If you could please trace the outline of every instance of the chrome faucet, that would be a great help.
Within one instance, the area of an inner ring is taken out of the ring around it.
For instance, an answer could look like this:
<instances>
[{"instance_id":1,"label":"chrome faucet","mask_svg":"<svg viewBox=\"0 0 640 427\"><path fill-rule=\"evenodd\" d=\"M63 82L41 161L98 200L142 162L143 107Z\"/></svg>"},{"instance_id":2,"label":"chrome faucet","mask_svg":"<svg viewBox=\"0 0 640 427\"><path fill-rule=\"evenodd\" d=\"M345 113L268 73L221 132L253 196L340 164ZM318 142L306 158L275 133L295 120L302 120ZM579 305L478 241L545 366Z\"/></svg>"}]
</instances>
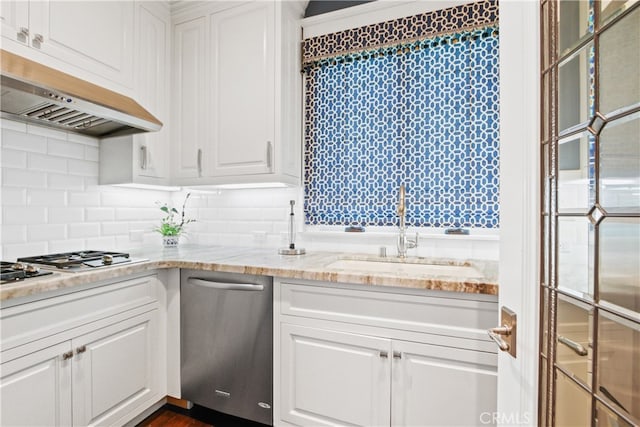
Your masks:
<instances>
[{"instance_id":1,"label":"chrome faucet","mask_svg":"<svg viewBox=\"0 0 640 427\"><path fill-rule=\"evenodd\" d=\"M406 215L405 196L405 187L403 183L399 190L399 198L397 211L399 219L399 233L397 243L398 257L405 258L408 250L418 247L418 233L416 233L415 239L411 239L406 236L405 215Z\"/></svg>"}]
</instances>

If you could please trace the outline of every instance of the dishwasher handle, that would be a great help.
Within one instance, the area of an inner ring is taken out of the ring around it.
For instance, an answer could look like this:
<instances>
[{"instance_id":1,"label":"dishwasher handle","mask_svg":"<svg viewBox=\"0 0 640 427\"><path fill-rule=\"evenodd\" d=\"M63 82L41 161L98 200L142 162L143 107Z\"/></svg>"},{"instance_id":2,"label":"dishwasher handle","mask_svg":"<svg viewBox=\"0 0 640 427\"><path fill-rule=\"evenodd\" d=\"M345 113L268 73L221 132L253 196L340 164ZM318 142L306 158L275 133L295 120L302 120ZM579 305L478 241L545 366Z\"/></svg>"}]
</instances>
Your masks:
<instances>
[{"instance_id":1,"label":"dishwasher handle","mask_svg":"<svg viewBox=\"0 0 640 427\"><path fill-rule=\"evenodd\" d=\"M252 291L263 291L265 286L260 284L242 283L236 283L222 282L213 280L205 279L194 277L189 277L187 280L188 283L194 285L213 289L224 290Z\"/></svg>"}]
</instances>

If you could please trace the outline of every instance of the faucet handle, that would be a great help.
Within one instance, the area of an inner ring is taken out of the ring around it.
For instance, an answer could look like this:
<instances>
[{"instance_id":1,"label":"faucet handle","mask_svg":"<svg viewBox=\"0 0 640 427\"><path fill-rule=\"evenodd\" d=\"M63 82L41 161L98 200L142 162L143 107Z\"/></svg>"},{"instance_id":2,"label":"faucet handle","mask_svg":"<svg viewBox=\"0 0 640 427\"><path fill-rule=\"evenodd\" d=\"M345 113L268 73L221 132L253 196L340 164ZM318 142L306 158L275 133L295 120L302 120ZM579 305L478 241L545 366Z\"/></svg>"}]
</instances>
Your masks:
<instances>
[{"instance_id":1,"label":"faucet handle","mask_svg":"<svg viewBox=\"0 0 640 427\"><path fill-rule=\"evenodd\" d=\"M417 248L418 246L419 238L419 234L417 231L415 234L415 238L413 239L407 239L407 248L410 249Z\"/></svg>"}]
</instances>

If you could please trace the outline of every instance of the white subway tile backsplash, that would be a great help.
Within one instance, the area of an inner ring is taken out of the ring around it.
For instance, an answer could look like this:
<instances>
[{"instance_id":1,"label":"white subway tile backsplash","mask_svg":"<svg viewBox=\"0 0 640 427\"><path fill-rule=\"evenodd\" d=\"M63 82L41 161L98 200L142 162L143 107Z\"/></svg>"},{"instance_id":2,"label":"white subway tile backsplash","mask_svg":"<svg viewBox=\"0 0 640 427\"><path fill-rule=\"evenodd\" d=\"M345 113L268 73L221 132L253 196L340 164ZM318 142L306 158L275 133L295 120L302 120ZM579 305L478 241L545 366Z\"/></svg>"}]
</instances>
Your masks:
<instances>
[{"instance_id":1,"label":"white subway tile backsplash","mask_svg":"<svg viewBox=\"0 0 640 427\"><path fill-rule=\"evenodd\" d=\"M85 210L85 217L87 221L95 222L112 221L115 219L115 212L114 208L108 207L90 207Z\"/></svg>"},{"instance_id":2,"label":"white subway tile backsplash","mask_svg":"<svg viewBox=\"0 0 640 427\"><path fill-rule=\"evenodd\" d=\"M82 177L77 176L49 173L48 176L48 188L54 189L69 190L82 190L86 187Z\"/></svg>"},{"instance_id":3,"label":"white subway tile backsplash","mask_svg":"<svg viewBox=\"0 0 640 427\"><path fill-rule=\"evenodd\" d=\"M47 141L47 153L51 155L56 156L72 159L84 159L84 145L79 143L72 142L64 140L50 138Z\"/></svg>"},{"instance_id":4,"label":"white subway tile backsplash","mask_svg":"<svg viewBox=\"0 0 640 427\"><path fill-rule=\"evenodd\" d=\"M44 137L21 132L6 128L2 128L2 146L5 148L12 148L23 151L45 153L47 150L47 139Z\"/></svg>"},{"instance_id":5,"label":"white subway tile backsplash","mask_svg":"<svg viewBox=\"0 0 640 427\"><path fill-rule=\"evenodd\" d=\"M74 223L68 225L68 238L79 238L96 237L100 236L101 226L100 228L100 223Z\"/></svg>"},{"instance_id":6,"label":"white subway tile backsplash","mask_svg":"<svg viewBox=\"0 0 640 427\"><path fill-rule=\"evenodd\" d=\"M47 175L43 172L39 172L23 169L2 168L2 185L4 186L28 188L45 188L47 185Z\"/></svg>"},{"instance_id":7,"label":"white subway tile backsplash","mask_svg":"<svg viewBox=\"0 0 640 427\"><path fill-rule=\"evenodd\" d=\"M101 195L103 205L122 207L129 207L154 208L160 213L157 202L172 204L178 208L182 206L183 198L179 203L175 203L170 200L166 200L170 197L169 193L157 191L142 191L128 188L114 187L105 187Z\"/></svg>"},{"instance_id":8,"label":"white subway tile backsplash","mask_svg":"<svg viewBox=\"0 0 640 427\"><path fill-rule=\"evenodd\" d=\"M43 224L47 222L46 207L18 207L10 206L4 207L2 208L3 216L3 224L16 225L20 225Z\"/></svg>"},{"instance_id":9,"label":"white subway tile backsplash","mask_svg":"<svg viewBox=\"0 0 640 427\"><path fill-rule=\"evenodd\" d=\"M81 160L68 160L68 173L71 175L77 175L88 176L93 177L98 176L99 170L99 166L98 162L93 161Z\"/></svg>"},{"instance_id":10,"label":"white subway tile backsplash","mask_svg":"<svg viewBox=\"0 0 640 427\"><path fill-rule=\"evenodd\" d=\"M84 159L87 160L97 162L99 161L99 148L95 146L85 146L84 149L85 150Z\"/></svg>"},{"instance_id":11,"label":"white subway tile backsplash","mask_svg":"<svg viewBox=\"0 0 640 427\"><path fill-rule=\"evenodd\" d=\"M124 235L129 233L129 224L125 222L103 222L101 225L101 229L102 235L108 236L115 235Z\"/></svg>"},{"instance_id":12,"label":"white subway tile backsplash","mask_svg":"<svg viewBox=\"0 0 640 427\"><path fill-rule=\"evenodd\" d=\"M109 250L114 251L119 249L116 242L116 237L103 237L87 238L85 242L86 248L96 250Z\"/></svg>"},{"instance_id":13,"label":"white subway tile backsplash","mask_svg":"<svg viewBox=\"0 0 640 427\"><path fill-rule=\"evenodd\" d=\"M28 227L28 234L27 232L28 241L40 241L53 240L64 239L67 237L66 230L66 225L62 224L40 224L38 225L32 225Z\"/></svg>"},{"instance_id":14,"label":"white subway tile backsplash","mask_svg":"<svg viewBox=\"0 0 640 427\"><path fill-rule=\"evenodd\" d=\"M27 124L27 133L34 135L42 136L50 138L54 138L56 139L63 140L67 139L67 133L64 131L48 127L35 125L31 124Z\"/></svg>"},{"instance_id":15,"label":"white subway tile backsplash","mask_svg":"<svg viewBox=\"0 0 640 427\"><path fill-rule=\"evenodd\" d=\"M68 192L68 205L74 207L97 207L101 205L100 193L96 192Z\"/></svg>"},{"instance_id":16,"label":"white subway tile backsplash","mask_svg":"<svg viewBox=\"0 0 640 427\"><path fill-rule=\"evenodd\" d=\"M94 250L97 248L91 248L87 247L85 243L85 239L65 239L63 240L53 240L48 242L48 253L54 253L76 251L86 249ZM38 255L38 253L33 253L29 255Z\"/></svg>"},{"instance_id":17,"label":"white subway tile backsplash","mask_svg":"<svg viewBox=\"0 0 640 427\"><path fill-rule=\"evenodd\" d=\"M29 189L27 192L27 205L30 206L59 207L64 207L66 204L66 192L61 190L53 190Z\"/></svg>"},{"instance_id":18,"label":"white subway tile backsplash","mask_svg":"<svg viewBox=\"0 0 640 427\"><path fill-rule=\"evenodd\" d=\"M0 192L0 196L1 206L22 206L26 205L27 197L27 189L21 188L3 187Z\"/></svg>"},{"instance_id":19,"label":"white subway tile backsplash","mask_svg":"<svg viewBox=\"0 0 640 427\"><path fill-rule=\"evenodd\" d=\"M6 148L2 148L0 153L1 159L1 163L2 167L17 168L27 168L27 153L22 151L15 150Z\"/></svg>"},{"instance_id":20,"label":"white subway tile backsplash","mask_svg":"<svg viewBox=\"0 0 640 427\"><path fill-rule=\"evenodd\" d=\"M41 242L32 242L20 244L3 245L2 260L7 261L15 261L18 257L22 257L42 255L50 252L48 243L43 241Z\"/></svg>"},{"instance_id":21,"label":"white subway tile backsplash","mask_svg":"<svg viewBox=\"0 0 640 427\"><path fill-rule=\"evenodd\" d=\"M27 225L13 225L3 224L0 226L1 232L1 239L3 244L15 244L19 243L22 244L27 242Z\"/></svg>"},{"instance_id":22,"label":"white subway tile backsplash","mask_svg":"<svg viewBox=\"0 0 640 427\"><path fill-rule=\"evenodd\" d=\"M84 209L79 207L65 207L63 208L48 208L48 223L53 224L67 224L80 223L84 221Z\"/></svg>"},{"instance_id":23,"label":"white subway tile backsplash","mask_svg":"<svg viewBox=\"0 0 640 427\"><path fill-rule=\"evenodd\" d=\"M34 153L30 153L28 156L28 168L32 170L48 172L67 173L67 160L63 158L56 157L42 154Z\"/></svg>"},{"instance_id":24,"label":"white subway tile backsplash","mask_svg":"<svg viewBox=\"0 0 640 427\"><path fill-rule=\"evenodd\" d=\"M74 133L69 133L67 136L68 141L72 142L79 143L86 145L97 147L99 146L99 139L85 135Z\"/></svg>"},{"instance_id":25,"label":"white subway tile backsplash","mask_svg":"<svg viewBox=\"0 0 640 427\"><path fill-rule=\"evenodd\" d=\"M162 212L158 209L150 208L124 208L120 207L115 209L116 220L125 221L141 221L156 218L160 220Z\"/></svg>"},{"instance_id":26,"label":"white subway tile backsplash","mask_svg":"<svg viewBox=\"0 0 640 427\"><path fill-rule=\"evenodd\" d=\"M0 127L3 129L13 130L18 132L25 133L27 132L27 126L25 122L22 122L13 120L9 120L4 118L0 118Z\"/></svg>"}]
</instances>

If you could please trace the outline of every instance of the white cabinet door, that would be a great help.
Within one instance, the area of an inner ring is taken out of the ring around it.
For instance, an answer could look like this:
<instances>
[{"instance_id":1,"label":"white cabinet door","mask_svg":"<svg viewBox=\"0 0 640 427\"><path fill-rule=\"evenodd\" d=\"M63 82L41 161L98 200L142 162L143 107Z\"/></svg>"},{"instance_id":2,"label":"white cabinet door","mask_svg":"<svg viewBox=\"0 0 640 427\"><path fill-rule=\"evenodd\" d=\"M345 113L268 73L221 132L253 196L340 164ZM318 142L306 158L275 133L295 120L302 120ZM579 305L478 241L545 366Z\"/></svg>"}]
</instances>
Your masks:
<instances>
[{"instance_id":1,"label":"white cabinet door","mask_svg":"<svg viewBox=\"0 0 640 427\"><path fill-rule=\"evenodd\" d=\"M283 385L280 400L282 420L297 425L335 426L339 425L362 426L374 426L389 425L390 413L390 360L391 340L324 330L283 323L281 327L281 381Z\"/></svg>"},{"instance_id":2,"label":"white cabinet door","mask_svg":"<svg viewBox=\"0 0 640 427\"><path fill-rule=\"evenodd\" d=\"M467 426L491 424L493 414L496 410L497 388L497 354L402 341L393 341L393 360L392 411L391 426Z\"/></svg>"},{"instance_id":3,"label":"white cabinet door","mask_svg":"<svg viewBox=\"0 0 640 427\"><path fill-rule=\"evenodd\" d=\"M169 10L161 5L148 2L142 2L138 9L137 32L138 36L136 62L136 92L138 101L163 123L163 129L158 132L139 134L135 136L136 144L134 151L134 182L154 184L168 184L168 153L169 131L168 127L169 117L169 76L170 21Z\"/></svg>"},{"instance_id":4,"label":"white cabinet door","mask_svg":"<svg viewBox=\"0 0 640 427\"><path fill-rule=\"evenodd\" d=\"M206 17L203 16L175 24L173 36L174 49L173 72L172 151L173 176L176 180L176 184L191 183L204 175L203 167L205 159L210 155L206 149L209 144L208 126L209 114L207 108L208 93L207 62L209 56L207 52L207 40L208 26Z\"/></svg>"},{"instance_id":5,"label":"white cabinet door","mask_svg":"<svg viewBox=\"0 0 640 427\"><path fill-rule=\"evenodd\" d=\"M116 425L121 418L132 412L135 408L151 398L158 388L158 382L162 374L157 366L158 350L157 335L157 309L77 338L71 342L75 353L73 360L73 384L74 394L73 415L74 425Z\"/></svg>"},{"instance_id":6,"label":"white cabinet door","mask_svg":"<svg viewBox=\"0 0 640 427\"><path fill-rule=\"evenodd\" d=\"M1 364L0 369L0 426L70 426L72 421L72 388L71 381L72 371L71 367L72 359L63 360L63 354L71 351L71 344L68 340L61 343Z\"/></svg>"},{"instance_id":7,"label":"white cabinet door","mask_svg":"<svg viewBox=\"0 0 640 427\"><path fill-rule=\"evenodd\" d=\"M211 15L211 38L212 126L211 130L213 138L212 169L213 176L227 176L271 173L274 169L276 143L274 134L275 86L274 68L275 48L275 2L256 2L222 11Z\"/></svg>"},{"instance_id":8,"label":"white cabinet door","mask_svg":"<svg viewBox=\"0 0 640 427\"><path fill-rule=\"evenodd\" d=\"M68 1L30 1L29 6L29 25L31 46L52 57L112 81L129 88L133 86L134 2L128 1L92 1L88 2Z\"/></svg>"},{"instance_id":9,"label":"white cabinet door","mask_svg":"<svg viewBox=\"0 0 640 427\"><path fill-rule=\"evenodd\" d=\"M0 2L0 21L2 37L28 45L29 41L29 6L27 2L21 1L4 0Z\"/></svg>"}]
</instances>

